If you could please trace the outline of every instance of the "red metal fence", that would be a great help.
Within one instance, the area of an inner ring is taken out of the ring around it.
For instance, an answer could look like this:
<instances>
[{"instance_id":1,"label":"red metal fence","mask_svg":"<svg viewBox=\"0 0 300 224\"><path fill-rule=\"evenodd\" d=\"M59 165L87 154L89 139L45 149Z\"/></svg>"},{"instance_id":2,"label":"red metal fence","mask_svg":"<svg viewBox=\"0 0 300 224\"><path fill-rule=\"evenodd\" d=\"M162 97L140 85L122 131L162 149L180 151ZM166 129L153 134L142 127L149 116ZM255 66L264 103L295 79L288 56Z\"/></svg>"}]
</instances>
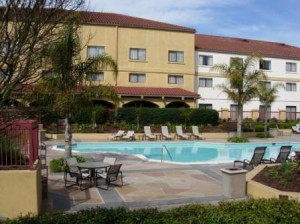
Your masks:
<instances>
[{"instance_id":1,"label":"red metal fence","mask_svg":"<svg viewBox=\"0 0 300 224\"><path fill-rule=\"evenodd\" d=\"M17 121L3 123L0 127L0 169L8 169L17 168L32 169L35 161L38 157L38 125L36 121L28 120L21 120Z\"/></svg>"}]
</instances>

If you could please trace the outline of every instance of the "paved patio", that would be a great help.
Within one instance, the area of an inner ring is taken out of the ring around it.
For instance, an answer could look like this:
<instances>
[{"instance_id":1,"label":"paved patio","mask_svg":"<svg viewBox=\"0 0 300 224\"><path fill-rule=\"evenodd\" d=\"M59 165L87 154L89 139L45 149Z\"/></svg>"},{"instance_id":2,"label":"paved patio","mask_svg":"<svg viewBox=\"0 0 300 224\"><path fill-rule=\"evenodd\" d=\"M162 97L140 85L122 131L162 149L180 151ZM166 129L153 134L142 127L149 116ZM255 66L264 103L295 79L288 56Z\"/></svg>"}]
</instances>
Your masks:
<instances>
[{"instance_id":1,"label":"paved patio","mask_svg":"<svg viewBox=\"0 0 300 224\"><path fill-rule=\"evenodd\" d=\"M117 159L117 163L122 163L122 169L124 177L124 187L110 187L109 190L103 190L95 187L82 191L76 186L66 189L64 186L63 173L49 173L48 186L48 198L43 201L43 212L56 211L76 211L82 209L101 207L117 207L122 206L132 209L150 207L156 207L163 209L190 203L215 203L226 200L233 200L223 195L221 168L231 167L233 163L221 164L187 165L178 165L145 161L133 156L127 156L114 154ZM300 141L300 135L293 134L290 136L280 136L270 139L271 142L281 141ZM90 161L102 161L105 154L101 153L89 153L83 155ZM47 155L49 159L63 157L63 152L48 149ZM206 141L211 142L213 141L224 142L226 139L207 139ZM51 140L46 142L49 145L57 144L58 141ZM251 139L251 141L266 141L266 139Z\"/></svg>"}]
</instances>

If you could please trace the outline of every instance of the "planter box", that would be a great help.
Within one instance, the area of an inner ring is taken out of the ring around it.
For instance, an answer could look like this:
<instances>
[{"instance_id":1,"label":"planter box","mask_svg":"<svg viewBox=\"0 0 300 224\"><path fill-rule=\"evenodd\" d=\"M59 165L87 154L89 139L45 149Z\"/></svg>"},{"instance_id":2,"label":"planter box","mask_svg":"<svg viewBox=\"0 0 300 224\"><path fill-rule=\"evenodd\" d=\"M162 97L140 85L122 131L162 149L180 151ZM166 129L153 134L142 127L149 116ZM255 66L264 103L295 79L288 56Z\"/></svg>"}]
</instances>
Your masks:
<instances>
[{"instance_id":1,"label":"planter box","mask_svg":"<svg viewBox=\"0 0 300 224\"><path fill-rule=\"evenodd\" d=\"M268 165L270 164L266 165L260 165L255 168L248 173L247 173L246 177L247 185L247 195L253 198L279 198L277 199L284 198L291 199L300 201L300 193L283 191L278 190L268 186L264 185L253 180L252 179L261 171L267 166L276 166L276 164Z\"/></svg>"}]
</instances>

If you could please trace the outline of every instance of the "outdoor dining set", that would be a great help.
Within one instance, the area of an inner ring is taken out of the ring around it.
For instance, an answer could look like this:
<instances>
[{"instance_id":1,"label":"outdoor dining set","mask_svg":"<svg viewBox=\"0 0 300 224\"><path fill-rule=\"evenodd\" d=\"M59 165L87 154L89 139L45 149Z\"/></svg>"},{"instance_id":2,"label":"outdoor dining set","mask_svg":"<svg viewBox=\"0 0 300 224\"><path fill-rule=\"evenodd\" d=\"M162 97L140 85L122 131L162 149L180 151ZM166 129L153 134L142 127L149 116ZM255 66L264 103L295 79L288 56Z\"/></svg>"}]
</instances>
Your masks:
<instances>
[{"instance_id":1,"label":"outdoor dining set","mask_svg":"<svg viewBox=\"0 0 300 224\"><path fill-rule=\"evenodd\" d=\"M110 185L123 186L123 175L121 169L122 164L115 164L116 158L110 157L104 157L103 161L93 162L89 162L78 163L75 157L70 157L65 159L65 165L66 163L64 174L65 187L67 188L71 187L75 185L79 186L81 190L84 190L91 187L97 187L103 189L108 190Z\"/></svg>"}]
</instances>

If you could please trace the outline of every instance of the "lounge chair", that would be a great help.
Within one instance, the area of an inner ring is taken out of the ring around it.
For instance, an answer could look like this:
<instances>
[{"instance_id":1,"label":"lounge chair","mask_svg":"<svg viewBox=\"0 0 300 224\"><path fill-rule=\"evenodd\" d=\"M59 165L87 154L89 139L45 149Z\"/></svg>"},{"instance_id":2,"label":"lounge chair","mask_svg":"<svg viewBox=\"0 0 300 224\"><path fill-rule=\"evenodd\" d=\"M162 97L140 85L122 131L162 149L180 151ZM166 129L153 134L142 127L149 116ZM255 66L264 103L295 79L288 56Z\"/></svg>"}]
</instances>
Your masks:
<instances>
[{"instance_id":1,"label":"lounge chair","mask_svg":"<svg viewBox=\"0 0 300 224\"><path fill-rule=\"evenodd\" d=\"M123 137L122 135L122 139L125 140L135 140L135 138L134 134L135 134L133 130L129 130Z\"/></svg>"},{"instance_id":2,"label":"lounge chair","mask_svg":"<svg viewBox=\"0 0 300 224\"><path fill-rule=\"evenodd\" d=\"M64 175L65 187L67 188L76 185L80 187L80 190L84 190L88 188L88 187L83 188L83 180L89 180L90 176L89 173L85 172L78 167L76 158L72 157L65 159L65 166ZM71 183L70 185L68 184ZM75 181L74 179L75 177Z\"/></svg>"},{"instance_id":3,"label":"lounge chair","mask_svg":"<svg viewBox=\"0 0 300 224\"><path fill-rule=\"evenodd\" d=\"M161 126L161 128L162 138L167 140L171 140L172 138L172 137L169 133L168 126Z\"/></svg>"},{"instance_id":4,"label":"lounge chair","mask_svg":"<svg viewBox=\"0 0 300 224\"><path fill-rule=\"evenodd\" d=\"M124 130L118 130L118 132L114 134L113 134L108 138L111 140L116 140L120 139L124 136L125 132Z\"/></svg>"},{"instance_id":5,"label":"lounge chair","mask_svg":"<svg viewBox=\"0 0 300 224\"><path fill-rule=\"evenodd\" d=\"M256 147L254 150L253 156L252 156L251 160L243 159L245 160L234 160L234 167L236 167L236 163L242 163L243 170L244 169L246 169L248 167L253 168L259 164L263 162L263 158L265 154L266 148L268 147Z\"/></svg>"},{"instance_id":6,"label":"lounge chair","mask_svg":"<svg viewBox=\"0 0 300 224\"><path fill-rule=\"evenodd\" d=\"M152 134L150 126L144 126L144 131L145 139L151 140L155 140L156 139L155 135Z\"/></svg>"},{"instance_id":7,"label":"lounge chair","mask_svg":"<svg viewBox=\"0 0 300 224\"><path fill-rule=\"evenodd\" d=\"M198 139L200 139L204 140L205 138L205 136L204 135L199 133L199 131L198 126L192 126L192 136Z\"/></svg>"},{"instance_id":8,"label":"lounge chair","mask_svg":"<svg viewBox=\"0 0 300 224\"><path fill-rule=\"evenodd\" d=\"M96 173L97 179L101 179L105 181L106 188L104 189L108 190L108 189L111 184L118 186L123 186L123 175L121 170L120 169L122 165L123 164L114 164L116 165L112 165L109 167L107 172L99 173L98 172ZM96 181L96 186L100 186L98 184L98 181ZM120 181L120 184L116 184L117 181Z\"/></svg>"},{"instance_id":9,"label":"lounge chair","mask_svg":"<svg viewBox=\"0 0 300 224\"><path fill-rule=\"evenodd\" d=\"M292 146L290 145L286 145L288 146L281 146L280 151L279 149L279 153L276 159L271 157L270 159L263 159L263 163L281 163L287 161L289 159L289 155L291 151Z\"/></svg>"},{"instance_id":10,"label":"lounge chair","mask_svg":"<svg viewBox=\"0 0 300 224\"><path fill-rule=\"evenodd\" d=\"M297 124L296 126L292 126L292 132L294 133L298 133L296 134L300 133L300 125Z\"/></svg>"},{"instance_id":11,"label":"lounge chair","mask_svg":"<svg viewBox=\"0 0 300 224\"><path fill-rule=\"evenodd\" d=\"M183 133L183 131L182 126L176 126L176 136L180 138L181 139L185 139L185 140L189 139L189 136L187 134Z\"/></svg>"}]
</instances>

